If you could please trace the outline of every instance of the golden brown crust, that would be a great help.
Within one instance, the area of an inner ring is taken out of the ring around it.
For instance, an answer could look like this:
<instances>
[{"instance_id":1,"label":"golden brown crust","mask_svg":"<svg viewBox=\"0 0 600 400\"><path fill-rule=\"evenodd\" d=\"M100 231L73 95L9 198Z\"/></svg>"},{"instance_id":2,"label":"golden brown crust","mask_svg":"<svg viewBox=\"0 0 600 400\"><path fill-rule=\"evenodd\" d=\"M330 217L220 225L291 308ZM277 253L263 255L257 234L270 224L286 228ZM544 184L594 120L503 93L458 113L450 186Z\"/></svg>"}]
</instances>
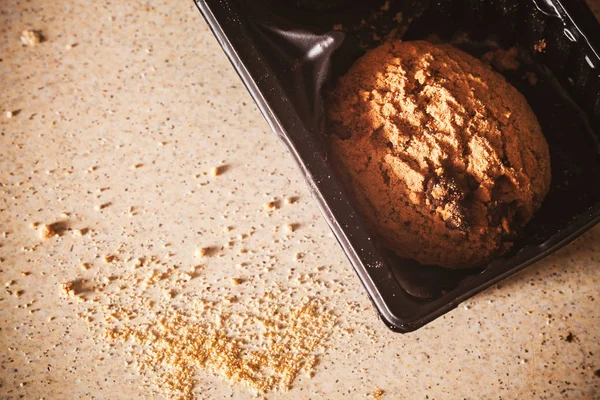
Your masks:
<instances>
[{"instance_id":1,"label":"golden brown crust","mask_svg":"<svg viewBox=\"0 0 600 400\"><path fill-rule=\"evenodd\" d=\"M345 181L357 199L358 207L375 229L399 255L427 264L437 264L449 267L474 266L502 250L503 243L530 219L549 190L550 180L550 165L548 147L536 118L524 97L500 75L478 60L450 45L435 45L424 41L406 42L395 41L369 51L352 66L330 97L328 117L332 149Z\"/></svg>"}]
</instances>

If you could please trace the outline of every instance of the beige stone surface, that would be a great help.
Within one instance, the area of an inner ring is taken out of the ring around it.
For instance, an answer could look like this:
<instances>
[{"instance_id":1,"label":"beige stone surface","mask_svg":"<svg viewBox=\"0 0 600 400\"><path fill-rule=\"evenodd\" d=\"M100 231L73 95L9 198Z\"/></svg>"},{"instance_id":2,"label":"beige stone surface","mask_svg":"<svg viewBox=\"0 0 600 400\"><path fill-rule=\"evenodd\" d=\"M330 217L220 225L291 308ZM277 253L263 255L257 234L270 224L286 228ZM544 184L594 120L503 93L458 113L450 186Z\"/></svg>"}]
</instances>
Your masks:
<instances>
[{"instance_id":1,"label":"beige stone surface","mask_svg":"<svg viewBox=\"0 0 600 400\"><path fill-rule=\"evenodd\" d=\"M157 256L159 267L182 271L199 264L197 277L184 283L166 282L180 294L158 301L165 311L189 307L189 298L238 299L231 307L243 311L255 295L280 288L282 307L305 295L322 300L337 317L337 325L319 351L314 377L300 375L289 392L265 394L269 399L368 398L381 388L384 398L434 399L451 398L556 398L591 399L600 397L600 318L600 226L593 229L567 247L513 277L475 297L417 332L401 335L390 332L379 319L346 258L321 217L291 157L273 135L191 1L155 5L135 0L108 3L75 1L36 2L0 1L0 360L0 398L7 399L127 399L163 398L152 381L157 371L136 369L136 352L103 337L104 319L88 310L100 304L64 294L62 283L82 279L99 290L99 301L128 306L127 291L135 291L139 282L125 279L130 270L153 273L147 264L135 269L135 258ZM253 398L257 395L245 387L199 369L195 393L200 399ZM26 29L42 31L44 41L34 47L22 47L19 35ZM40 234L46 223L57 235ZM198 248L210 249L199 259Z\"/></svg>"}]
</instances>

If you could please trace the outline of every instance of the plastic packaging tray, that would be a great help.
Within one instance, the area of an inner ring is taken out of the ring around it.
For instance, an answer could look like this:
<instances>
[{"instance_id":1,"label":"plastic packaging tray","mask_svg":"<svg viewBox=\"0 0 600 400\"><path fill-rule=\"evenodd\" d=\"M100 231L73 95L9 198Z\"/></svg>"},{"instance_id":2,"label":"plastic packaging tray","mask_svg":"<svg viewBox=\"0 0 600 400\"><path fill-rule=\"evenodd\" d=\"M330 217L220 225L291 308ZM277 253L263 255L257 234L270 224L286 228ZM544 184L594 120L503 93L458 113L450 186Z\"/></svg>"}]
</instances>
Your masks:
<instances>
[{"instance_id":1,"label":"plastic packaging tray","mask_svg":"<svg viewBox=\"0 0 600 400\"><path fill-rule=\"evenodd\" d=\"M552 253L600 221L600 44L600 25L582 0L558 1L458 0L421 1L281 0L195 0L198 7L272 129L288 148L302 171L313 196L384 321L393 330L403 332L415 330L454 308L466 299ZM390 37L401 37L405 40L430 38L453 43L476 56L496 47L519 49L521 68L503 73L505 77L525 95L539 120L550 147L552 167L552 187L542 206L510 252L477 269L450 270L434 266L422 266L413 261L401 259L382 246L366 228L328 160L327 129L324 117L324 94L361 54ZM527 78L532 72L538 80L534 86Z\"/></svg>"}]
</instances>

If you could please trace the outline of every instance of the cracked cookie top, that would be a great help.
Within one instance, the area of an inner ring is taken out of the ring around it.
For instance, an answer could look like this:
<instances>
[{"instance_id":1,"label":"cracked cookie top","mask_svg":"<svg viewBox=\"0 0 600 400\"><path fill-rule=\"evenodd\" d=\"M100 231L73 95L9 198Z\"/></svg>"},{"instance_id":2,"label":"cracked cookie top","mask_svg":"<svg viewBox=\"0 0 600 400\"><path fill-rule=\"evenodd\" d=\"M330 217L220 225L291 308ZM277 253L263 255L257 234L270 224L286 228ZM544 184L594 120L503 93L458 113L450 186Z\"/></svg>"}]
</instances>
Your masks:
<instances>
[{"instance_id":1,"label":"cracked cookie top","mask_svg":"<svg viewBox=\"0 0 600 400\"><path fill-rule=\"evenodd\" d=\"M358 208L379 235L401 256L414 259L422 263L454 267L474 266L508 248L510 243L539 207L550 186L550 163L548 147L536 118L524 97L499 74L475 58L449 45L438 45L423 41L405 42L397 41L381 45L362 56L340 80L328 100L328 123L333 156L343 179L356 199Z\"/></svg>"}]
</instances>

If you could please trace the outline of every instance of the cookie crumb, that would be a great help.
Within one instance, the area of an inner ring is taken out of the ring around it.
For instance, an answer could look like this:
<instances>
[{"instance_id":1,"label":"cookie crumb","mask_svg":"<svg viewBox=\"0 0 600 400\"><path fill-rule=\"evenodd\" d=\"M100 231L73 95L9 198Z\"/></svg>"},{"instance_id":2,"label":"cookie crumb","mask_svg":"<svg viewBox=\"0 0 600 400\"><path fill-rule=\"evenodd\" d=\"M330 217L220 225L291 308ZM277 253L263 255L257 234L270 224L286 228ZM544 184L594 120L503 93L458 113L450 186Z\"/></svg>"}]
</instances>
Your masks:
<instances>
[{"instance_id":1,"label":"cookie crumb","mask_svg":"<svg viewBox=\"0 0 600 400\"><path fill-rule=\"evenodd\" d=\"M25 46L32 47L36 46L40 43L42 42L43 38L40 32L39 31L31 30L25 30L23 31L22 31L20 39L22 44Z\"/></svg>"},{"instance_id":2,"label":"cookie crumb","mask_svg":"<svg viewBox=\"0 0 600 400\"><path fill-rule=\"evenodd\" d=\"M273 201L272 201L265 203L263 206L264 209L269 210L274 210L278 208L276 203Z\"/></svg>"},{"instance_id":3,"label":"cookie crumb","mask_svg":"<svg viewBox=\"0 0 600 400\"><path fill-rule=\"evenodd\" d=\"M373 393L372 395L375 400L379 400L383 399L384 391L380 389L376 389Z\"/></svg>"},{"instance_id":4,"label":"cookie crumb","mask_svg":"<svg viewBox=\"0 0 600 400\"><path fill-rule=\"evenodd\" d=\"M237 286L244 282L244 280L240 278L233 278L232 277L231 282L233 286Z\"/></svg>"},{"instance_id":5,"label":"cookie crumb","mask_svg":"<svg viewBox=\"0 0 600 400\"><path fill-rule=\"evenodd\" d=\"M88 232L88 228L80 228L82 229L77 229L73 230L73 236L79 237L83 236Z\"/></svg>"},{"instance_id":6,"label":"cookie crumb","mask_svg":"<svg viewBox=\"0 0 600 400\"><path fill-rule=\"evenodd\" d=\"M540 53L544 51L547 46L545 39L542 39L536 43L533 47L535 51L540 52Z\"/></svg>"},{"instance_id":7,"label":"cookie crumb","mask_svg":"<svg viewBox=\"0 0 600 400\"><path fill-rule=\"evenodd\" d=\"M56 235L56 232L51 224L42 224L39 228L38 232L41 239L48 239Z\"/></svg>"},{"instance_id":8,"label":"cookie crumb","mask_svg":"<svg viewBox=\"0 0 600 400\"><path fill-rule=\"evenodd\" d=\"M118 261L118 257L115 255L109 254L111 255L104 255L103 258L103 262L106 264L111 264L117 261Z\"/></svg>"},{"instance_id":9,"label":"cookie crumb","mask_svg":"<svg viewBox=\"0 0 600 400\"><path fill-rule=\"evenodd\" d=\"M294 224L289 223L284 226L286 230L286 231L290 232L294 232L296 227L296 225Z\"/></svg>"},{"instance_id":10,"label":"cookie crumb","mask_svg":"<svg viewBox=\"0 0 600 400\"><path fill-rule=\"evenodd\" d=\"M65 295L66 294L67 296L71 296L75 295L74 285L75 285L74 281L68 281L70 282L65 282L61 284L61 289Z\"/></svg>"},{"instance_id":11,"label":"cookie crumb","mask_svg":"<svg viewBox=\"0 0 600 400\"><path fill-rule=\"evenodd\" d=\"M108 207L113 203L109 202L106 202L108 203L99 204L94 207L95 210L98 211L102 210Z\"/></svg>"},{"instance_id":12,"label":"cookie crumb","mask_svg":"<svg viewBox=\"0 0 600 400\"><path fill-rule=\"evenodd\" d=\"M196 251L196 256L199 258L203 258L208 255L208 250L210 250L206 247L202 247L204 248L197 248Z\"/></svg>"}]
</instances>

